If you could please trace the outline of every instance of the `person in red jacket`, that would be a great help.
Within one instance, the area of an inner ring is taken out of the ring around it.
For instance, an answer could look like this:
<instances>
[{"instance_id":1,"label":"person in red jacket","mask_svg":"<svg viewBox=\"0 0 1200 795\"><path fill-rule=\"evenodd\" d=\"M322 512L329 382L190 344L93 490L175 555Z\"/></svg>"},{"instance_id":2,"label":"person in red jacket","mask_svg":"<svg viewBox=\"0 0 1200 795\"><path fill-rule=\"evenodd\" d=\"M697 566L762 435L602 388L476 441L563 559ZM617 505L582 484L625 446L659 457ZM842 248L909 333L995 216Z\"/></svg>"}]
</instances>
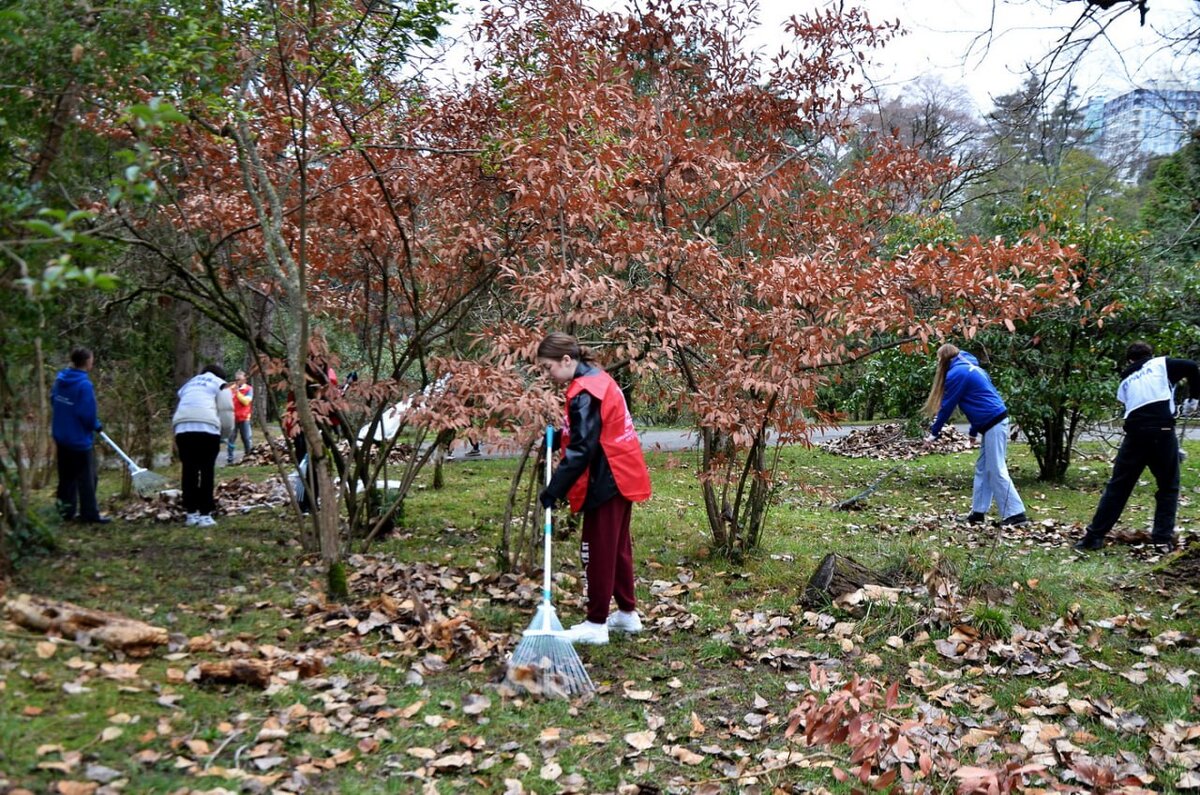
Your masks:
<instances>
[{"instance_id":1,"label":"person in red jacket","mask_svg":"<svg viewBox=\"0 0 1200 795\"><path fill-rule=\"evenodd\" d=\"M253 388L247 381L245 372L239 369L235 374L234 383L229 386L233 398L234 416L234 428L227 440L227 464L233 464L235 447L240 435L245 452L248 456L252 450L251 435L251 424L253 393Z\"/></svg>"},{"instance_id":2,"label":"person in red jacket","mask_svg":"<svg viewBox=\"0 0 1200 795\"><path fill-rule=\"evenodd\" d=\"M561 459L539 499L544 508L552 508L558 500L568 499L572 512L583 512L581 558L585 568L588 603L586 620L564 631L561 636L573 643L607 644L610 629L636 634L643 626L637 613L630 528L632 503L648 500L652 491L642 449L623 395L613 378L596 365L591 355L574 337L558 331L541 340L535 359L540 370L558 384L567 384ZM609 616L610 600L615 599L619 611Z\"/></svg>"}]
</instances>

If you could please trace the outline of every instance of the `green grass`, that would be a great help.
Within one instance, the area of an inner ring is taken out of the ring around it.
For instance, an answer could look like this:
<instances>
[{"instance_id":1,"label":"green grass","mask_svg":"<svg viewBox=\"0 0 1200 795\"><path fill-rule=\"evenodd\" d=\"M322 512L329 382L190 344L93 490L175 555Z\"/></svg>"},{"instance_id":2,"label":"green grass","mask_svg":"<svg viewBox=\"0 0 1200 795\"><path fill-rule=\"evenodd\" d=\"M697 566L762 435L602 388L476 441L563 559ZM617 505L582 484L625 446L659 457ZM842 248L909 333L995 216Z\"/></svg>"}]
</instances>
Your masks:
<instances>
[{"instance_id":1,"label":"green grass","mask_svg":"<svg viewBox=\"0 0 1200 795\"><path fill-rule=\"evenodd\" d=\"M1120 676L1147 658L1139 650L1167 631L1193 632L1200 602L1193 591L1160 589L1149 575L1152 567L1121 547L1079 559L1061 544L998 544L946 520L969 509L972 454L940 455L902 463L860 512L832 512L828 506L861 490L895 463L840 458L800 448L783 451L783 482L760 548L737 566L712 554L692 454L651 455L655 498L635 508L633 528L640 600L653 609L652 582L676 582L684 571L699 587L676 597L696 619L691 630L626 638L580 652L602 693L584 706L527 699L504 701L489 685L499 668L458 665L411 685L408 669L425 651L409 656L391 641L370 635L357 652L340 651L323 677L345 680L349 692L377 689L395 713L422 700L417 714L370 723L380 747L310 779L316 791L352 793L420 792L423 783L407 775L420 765L409 749L473 753L472 767L437 775L438 792L504 792L506 778L520 780L527 792L548 793L561 789L539 775L549 761L585 779L587 792L610 792L627 783L665 784L725 778L714 754L695 767L681 765L661 751L665 745L714 745L751 758L766 748L781 749L784 717L808 682L808 661L776 668L758 657L788 648L837 662L839 671L907 683L909 664L922 660L943 671L956 667L933 648L953 627L929 621L928 601L913 597L852 610L825 608L834 620L853 624L848 652L840 639L806 622L799 595L818 560L833 550L915 586L934 564L959 584L965 621L990 638L1050 626L1063 617L1081 616L1084 621L1136 615L1127 627L1098 631L1093 647L1078 641L1086 659L1102 664L1055 669L1053 678L970 672L964 680L983 688L1006 712L1020 709L1031 688L1064 682L1074 698L1103 697L1157 725L1194 716L1194 689L1169 684L1157 672L1141 685ZM179 683L177 673L218 652L173 660L163 651L142 660L135 680L120 681L87 674L86 667L121 662L104 650L83 650L63 640L49 659L38 658L39 636L8 625L0 634L0 780L41 793L61 779L83 780L87 764L111 766L135 782L126 792L173 792L185 787L237 789L237 782L179 772L173 760L184 754L219 767L248 766L255 735L269 717L297 704L320 712L323 693L296 682L275 692ZM58 551L20 560L11 588L115 611L163 626L181 638L208 634L218 642L301 650L320 638L297 608L299 596L324 590L324 571L300 552L294 517L281 510L226 517L207 531L155 523L115 523L98 530L70 524L53 528ZM428 488L430 472L406 503L402 531L376 544L371 554L491 572L512 462L466 460L445 467L446 488ZM1009 462L1032 519L1082 525L1089 518L1109 470L1105 462L1085 461L1061 486L1035 482L1036 467L1023 446L1014 446ZM507 602L463 596L461 604L478 624L494 632L520 632L531 615ZM336 749L353 749L362 737L295 731L278 749L290 760L326 758ZM1147 736L1113 730L1097 717L1080 717L1078 727L1094 736L1090 753L1148 752ZM763 777L770 786L805 782L845 793L825 769L789 768ZM757 613L791 621L774 636L743 636L733 628L734 616ZM1196 667L1187 642L1160 649L1155 664L1167 670ZM1197 477L1185 466L1180 528L1194 530ZM1152 486L1137 489L1124 522L1138 528L1150 517ZM38 749L54 743L83 756L70 774L38 768L61 757ZM578 533L555 544L562 572L579 576ZM623 737L657 725L653 748L634 758ZM746 715L760 711L775 716L756 739L737 736ZM465 694L488 693L493 705L478 717L461 710ZM565 623L580 620L576 597L559 603ZM1155 786L1168 792L1182 770L1161 770ZM707 728L703 738L689 738L693 715ZM653 702L626 699L625 690L652 692ZM237 473L265 478L271 470L238 468ZM188 751L188 741L208 743L205 754ZM137 753L160 754L158 761L135 763ZM63 689L78 681L89 689L73 695ZM544 741L544 729L560 729L559 739ZM232 726L244 732L226 745ZM102 494L114 492L107 473Z\"/></svg>"}]
</instances>

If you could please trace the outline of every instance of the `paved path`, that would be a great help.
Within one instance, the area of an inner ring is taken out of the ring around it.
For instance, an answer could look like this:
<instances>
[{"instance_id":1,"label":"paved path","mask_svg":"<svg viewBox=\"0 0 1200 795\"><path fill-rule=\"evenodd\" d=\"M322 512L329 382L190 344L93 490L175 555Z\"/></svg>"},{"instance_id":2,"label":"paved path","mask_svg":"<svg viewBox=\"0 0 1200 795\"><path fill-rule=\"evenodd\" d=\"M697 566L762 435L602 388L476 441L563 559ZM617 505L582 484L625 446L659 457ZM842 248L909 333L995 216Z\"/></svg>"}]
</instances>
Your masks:
<instances>
[{"instance_id":1,"label":"paved path","mask_svg":"<svg viewBox=\"0 0 1200 795\"><path fill-rule=\"evenodd\" d=\"M699 449L700 437L695 431L687 429L669 429L665 430L646 430L639 433L643 448L648 451L677 452ZM515 456L514 452L483 442L479 456L466 456L466 452L470 449L466 442L458 441L451 462L470 460L505 458ZM810 438L815 443L842 437L868 426L860 425L847 425L839 427L815 430ZM1193 425L1187 428L1187 440L1200 440L1200 428ZM217 461L217 467L225 467L225 450L223 446ZM969 427L964 423L953 426L965 435ZM1092 441L1102 437L1098 434L1087 434L1082 439ZM1120 432L1118 428L1110 438L1116 439ZM241 460L240 446L236 457Z\"/></svg>"}]
</instances>

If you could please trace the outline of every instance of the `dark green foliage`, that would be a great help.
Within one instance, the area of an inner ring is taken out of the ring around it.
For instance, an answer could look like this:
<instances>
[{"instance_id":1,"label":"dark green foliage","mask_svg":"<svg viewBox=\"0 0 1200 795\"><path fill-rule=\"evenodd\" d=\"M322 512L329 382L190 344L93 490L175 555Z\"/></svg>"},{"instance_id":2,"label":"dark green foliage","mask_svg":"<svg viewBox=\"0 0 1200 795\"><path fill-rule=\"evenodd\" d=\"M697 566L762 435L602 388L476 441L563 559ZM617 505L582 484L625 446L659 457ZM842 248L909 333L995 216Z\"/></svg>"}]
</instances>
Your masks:
<instances>
[{"instance_id":1,"label":"dark green foliage","mask_svg":"<svg viewBox=\"0 0 1200 795\"><path fill-rule=\"evenodd\" d=\"M1175 264L1193 264L1200 256L1200 224L1195 223L1200 210L1200 139L1194 138L1174 155L1160 163L1151 180L1149 194L1141 210L1141 220L1159 249L1156 254Z\"/></svg>"},{"instance_id":2,"label":"dark green foliage","mask_svg":"<svg viewBox=\"0 0 1200 795\"><path fill-rule=\"evenodd\" d=\"M1027 196L1024 206L1007 208L994 217L995 232L1013 240L1028 234L1046 234L1078 249L1079 305L1063 307L1014 324L1014 331L998 330L982 334L977 344L990 361L991 373L1013 417L1028 439L1043 480L1061 480L1069 467L1074 444L1086 424L1113 414L1116 370L1108 357L1115 342L1105 330L1120 322L1122 312L1138 289L1134 277L1140 260L1137 238L1105 219L1089 222L1080 220L1079 207L1062 194L1049 198L1036 193Z\"/></svg>"}]
</instances>

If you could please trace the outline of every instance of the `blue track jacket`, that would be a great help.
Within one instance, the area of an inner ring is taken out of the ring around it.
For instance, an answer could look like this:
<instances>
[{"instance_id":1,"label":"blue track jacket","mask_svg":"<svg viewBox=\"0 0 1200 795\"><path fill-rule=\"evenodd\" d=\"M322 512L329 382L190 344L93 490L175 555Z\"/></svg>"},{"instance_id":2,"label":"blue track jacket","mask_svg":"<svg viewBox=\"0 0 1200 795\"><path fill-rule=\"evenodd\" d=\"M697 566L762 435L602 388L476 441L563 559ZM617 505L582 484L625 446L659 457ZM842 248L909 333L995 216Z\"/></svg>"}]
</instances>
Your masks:
<instances>
[{"instance_id":1,"label":"blue track jacket","mask_svg":"<svg viewBox=\"0 0 1200 795\"><path fill-rule=\"evenodd\" d=\"M951 361L947 372L943 397L938 414L930 430L931 434L936 437L957 406L960 407L970 423L970 436L989 429L1007 414L1006 405L992 384L988 375L978 364L977 358L968 353L962 352Z\"/></svg>"},{"instance_id":2,"label":"blue track jacket","mask_svg":"<svg viewBox=\"0 0 1200 795\"><path fill-rule=\"evenodd\" d=\"M64 448L75 450L88 450L93 448L95 432L101 428L97 415L97 407L94 390L86 371L72 368L66 368L58 372L51 394L52 410L52 435L56 442Z\"/></svg>"}]
</instances>

